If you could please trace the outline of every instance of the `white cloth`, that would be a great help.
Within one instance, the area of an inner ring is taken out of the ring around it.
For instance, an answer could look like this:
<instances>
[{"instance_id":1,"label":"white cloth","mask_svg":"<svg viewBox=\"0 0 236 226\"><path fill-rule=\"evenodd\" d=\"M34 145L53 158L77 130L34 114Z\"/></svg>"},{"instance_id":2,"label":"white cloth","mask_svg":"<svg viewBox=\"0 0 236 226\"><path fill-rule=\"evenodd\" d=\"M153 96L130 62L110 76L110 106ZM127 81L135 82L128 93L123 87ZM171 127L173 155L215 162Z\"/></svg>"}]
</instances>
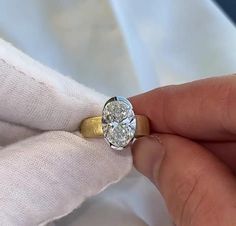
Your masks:
<instances>
[{"instance_id":1,"label":"white cloth","mask_svg":"<svg viewBox=\"0 0 236 226\"><path fill-rule=\"evenodd\" d=\"M140 1L134 0L100 0L98 4L91 0L68 0L64 1L52 0L21 0L19 5L19 0L1 0L0 5L1 10L0 21L0 33L5 39L9 40L34 58L60 71L64 74L70 74L78 81L109 95L130 95L162 85L184 82L203 77L220 74L232 73L236 71L236 31L234 26L222 12L210 0L165 0ZM159 193L146 179L134 173L84 203L81 207L62 219L55 222L55 226L90 226L131 225L170 226L171 222ZM22 139L32 134L31 130L11 126L11 133ZM4 142L8 143L9 136L5 133L1 133ZM23 67L29 68L31 64L27 64ZM8 128L8 124L3 124ZM24 134L21 138L19 134Z\"/></svg>"},{"instance_id":2,"label":"white cloth","mask_svg":"<svg viewBox=\"0 0 236 226\"><path fill-rule=\"evenodd\" d=\"M18 51L3 41L0 41L0 143L2 147L0 151L0 173L1 177L0 190L0 225L24 225L41 225L68 214L80 205L86 198L97 194L111 184L120 180L131 170L132 161L129 149L121 153L114 152L102 139L85 139L81 137L78 131L79 124L83 118L100 114L106 97L77 83L69 78L61 75L39 64Z\"/></svg>"}]
</instances>

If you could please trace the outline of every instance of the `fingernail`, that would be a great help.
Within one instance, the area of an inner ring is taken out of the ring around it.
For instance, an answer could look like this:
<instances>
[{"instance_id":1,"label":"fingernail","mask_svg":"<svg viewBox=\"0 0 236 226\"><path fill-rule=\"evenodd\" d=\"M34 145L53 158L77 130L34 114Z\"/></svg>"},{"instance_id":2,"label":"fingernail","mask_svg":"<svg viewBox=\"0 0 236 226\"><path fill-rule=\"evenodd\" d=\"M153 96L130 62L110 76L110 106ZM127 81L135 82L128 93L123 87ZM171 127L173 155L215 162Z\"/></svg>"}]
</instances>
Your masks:
<instances>
[{"instance_id":1,"label":"fingernail","mask_svg":"<svg viewBox=\"0 0 236 226\"><path fill-rule=\"evenodd\" d=\"M132 148L132 150L134 157L134 164L138 171L139 171L146 176L151 180L154 182L156 182L158 176L158 172L165 153L163 144L159 135L151 135L151 136L143 137L138 139L134 144Z\"/></svg>"}]
</instances>

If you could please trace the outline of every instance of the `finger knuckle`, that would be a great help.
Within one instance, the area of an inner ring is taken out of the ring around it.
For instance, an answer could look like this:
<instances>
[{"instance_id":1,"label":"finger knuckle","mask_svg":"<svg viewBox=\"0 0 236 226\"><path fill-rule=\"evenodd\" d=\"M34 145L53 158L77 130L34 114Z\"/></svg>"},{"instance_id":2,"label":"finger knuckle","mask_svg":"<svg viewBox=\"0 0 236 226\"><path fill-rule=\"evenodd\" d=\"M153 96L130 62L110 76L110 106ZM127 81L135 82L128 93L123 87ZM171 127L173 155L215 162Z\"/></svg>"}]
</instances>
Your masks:
<instances>
[{"instance_id":1,"label":"finger knuckle","mask_svg":"<svg viewBox=\"0 0 236 226\"><path fill-rule=\"evenodd\" d=\"M236 76L235 78L235 82L224 82L220 85L219 89L219 93L221 93L221 96L219 100L219 105L221 114L220 121L220 122L222 126L225 131L232 134L236 134L236 124L235 115L236 113L235 108L236 88Z\"/></svg>"},{"instance_id":2,"label":"finger knuckle","mask_svg":"<svg viewBox=\"0 0 236 226\"><path fill-rule=\"evenodd\" d=\"M215 209L214 204L209 198L209 187L205 186L207 178L204 173L205 172L199 171L201 172L190 173L186 175L180 179L178 179L174 187L175 191L174 197L171 197L172 203L172 209L170 210L173 214L174 218L176 221L175 223L180 226L188 226L217 225L217 221L219 221L217 213Z\"/></svg>"},{"instance_id":3,"label":"finger knuckle","mask_svg":"<svg viewBox=\"0 0 236 226\"><path fill-rule=\"evenodd\" d=\"M194 177L190 176L186 176L184 179L180 180L176 183L175 190L175 199L174 204L172 207L172 211L175 216L175 219L177 219L178 225L184 225L182 224L187 221L186 216L188 216L188 209L189 203L192 199L192 197L195 193L196 188L198 183L198 180Z\"/></svg>"}]
</instances>

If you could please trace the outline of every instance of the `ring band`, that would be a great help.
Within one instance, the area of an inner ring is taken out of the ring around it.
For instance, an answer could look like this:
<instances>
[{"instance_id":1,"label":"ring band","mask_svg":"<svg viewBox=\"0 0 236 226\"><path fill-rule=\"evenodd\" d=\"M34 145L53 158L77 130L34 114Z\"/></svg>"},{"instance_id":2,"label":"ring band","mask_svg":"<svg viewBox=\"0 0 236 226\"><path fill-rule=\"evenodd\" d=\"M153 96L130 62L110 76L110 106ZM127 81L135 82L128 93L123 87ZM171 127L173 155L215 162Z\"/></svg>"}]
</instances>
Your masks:
<instances>
[{"instance_id":1,"label":"ring band","mask_svg":"<svg viewBox=\"0 0 236 226\"><path fill-rule=\"evenodd\" d=\"M149 121L147 117L143 115L135 115L131 103L124 97L117 96L109 99L105 104L101 116L90 117L83 120L80 125L80 131L82 135L86 138L92 138L103 137L110 146L112 148L116 150L122 150L130 144L131 144L135 137L139 137L151 134L150 133Z\"/></svg>"},{"instance_id":2,"label":"ring band","mask_svg":"<svg viewBox=\"0 0 236 226\"><path fill-rule=\"evenodd\" d=\"M84 119L81 123L80 126L80 131L82 135L86 138L93 138L102 137L104 136L102 126L102 116L95 116L97 117L92 117ZM147 117L142 115L135 115L136 119L136 126L135 135L136 139L138 137L145 136L150 134L149 121Z\"/></svg>"}]
</instances>

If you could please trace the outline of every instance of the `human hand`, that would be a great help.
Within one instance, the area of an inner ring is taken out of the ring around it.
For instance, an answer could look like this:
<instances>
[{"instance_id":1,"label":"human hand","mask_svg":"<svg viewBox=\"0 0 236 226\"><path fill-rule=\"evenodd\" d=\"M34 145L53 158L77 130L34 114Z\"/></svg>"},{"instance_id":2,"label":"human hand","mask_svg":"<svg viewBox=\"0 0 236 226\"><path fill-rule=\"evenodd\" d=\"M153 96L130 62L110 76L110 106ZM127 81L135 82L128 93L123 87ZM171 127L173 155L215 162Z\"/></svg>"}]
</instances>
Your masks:
<instances>
[{"instance_id":1,"label":"human hand","mask_svg":"<svg viewBox=\"0 0 236 226\"><path fill-rule=\"evenodd\" d=\"M0 39L0 173L1 177L0 190L0 225L44 225L71 212L90 196L95 195L109 185L119 180L129 172L132 166L131 155L129 151L119 155L111 150L103 139L84 139L78 131L79 123L86 117L100 114L107 97L92 90L34 61L28 57Z\"/></svg>"},{"instance_id":2,"label":"human hand","mask_svg":"<svg viewBox=\"0 0 236 226\"><path fill-rule=\"evenodd\" d=\"M181 85L164 87L130 98L136 114L143 114L149 117L153 134L152 136L140 138L135 142L132 148L134 160L134 164L138 170L146 176L158 187L164 198L175 223L178 226L227 226L236 225L236 179L234 174L236 169L236 75L206 79Z\"/></svg>"}]
</instances>

